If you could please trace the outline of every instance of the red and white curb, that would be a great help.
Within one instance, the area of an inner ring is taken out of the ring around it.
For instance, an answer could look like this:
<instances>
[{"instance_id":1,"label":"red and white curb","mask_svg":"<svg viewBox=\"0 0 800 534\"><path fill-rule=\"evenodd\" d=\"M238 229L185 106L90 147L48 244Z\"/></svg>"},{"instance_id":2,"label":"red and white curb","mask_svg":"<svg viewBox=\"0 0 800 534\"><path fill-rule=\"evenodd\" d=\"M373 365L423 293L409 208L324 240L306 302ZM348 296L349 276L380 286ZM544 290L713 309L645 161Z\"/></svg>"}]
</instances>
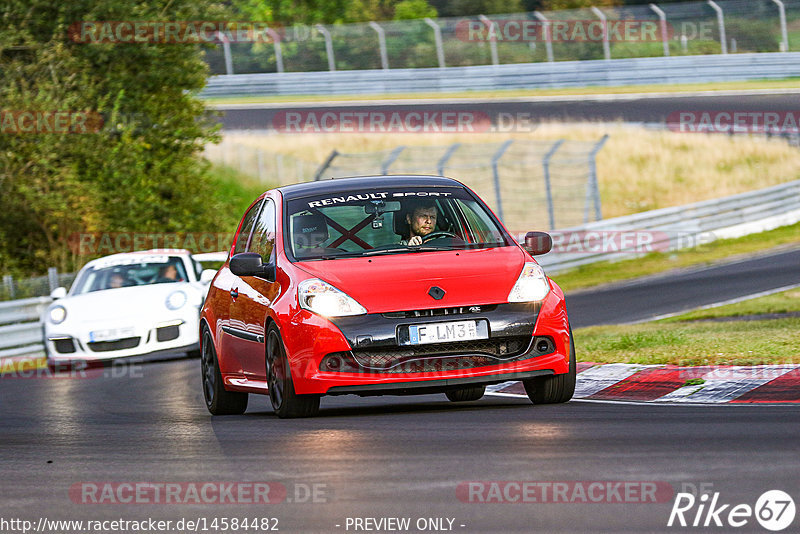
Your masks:
<instances>
[{"instance_id":1,"label":"red and white curb","mask_svg":"<svg viewBox=\"0 0 800 534\"><path fill-rule=\"evenodd\" d=\"M572 399L606 401L623 401L659 403L706 404L739 403L800 403L800 365L713 366L685 367L670 365L651 365L579 363L575 393ZM490 394L527 397L521 382L506 382L487 388Z\"/></svg>"}]
</instances>

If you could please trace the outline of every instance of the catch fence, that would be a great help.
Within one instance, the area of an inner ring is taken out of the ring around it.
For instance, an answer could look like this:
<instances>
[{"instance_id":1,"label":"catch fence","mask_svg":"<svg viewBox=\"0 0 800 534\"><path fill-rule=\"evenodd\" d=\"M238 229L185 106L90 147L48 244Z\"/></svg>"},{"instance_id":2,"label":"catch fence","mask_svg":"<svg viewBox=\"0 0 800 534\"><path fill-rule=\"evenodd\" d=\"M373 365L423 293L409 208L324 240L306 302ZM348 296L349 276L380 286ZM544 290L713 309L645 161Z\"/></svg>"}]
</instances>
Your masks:
<instances>
[{"instance_id":1,"label":"catch fence","mask_svg":"<svg viewBox=\"0 0 800 534\"><path fill-rule=\"evenodd\" d=\"M265 186L349 176L368 175L428 174L453 177L466 184L485 200L511 231L564 228L602 219L602 209L599 194L595 157L606 141L605 136L596 142L565 140L508 140L492 143L457 143L445 145L399 146L381 151L350 153L333 150L324 161L314 166L303 160L277 155L251 145L226 142L205 153L215 163L223 163L262 181Z\"/></svg>"},{"instance_id":2,"label":"catch fence","mask_svg":"<svg viewBox=\"0 0 800 534\"><path fill-rule=\"evenodd\" d=\"M666 56L800 51L800 0L707 0L703 1L502 14L483 16L375 22L337 25L300 25L284 28L274 28L269 39L256 42L226 42L206 54L213 74L226 74L302 72L450 67Z\"/></svg>"}]
</instances>

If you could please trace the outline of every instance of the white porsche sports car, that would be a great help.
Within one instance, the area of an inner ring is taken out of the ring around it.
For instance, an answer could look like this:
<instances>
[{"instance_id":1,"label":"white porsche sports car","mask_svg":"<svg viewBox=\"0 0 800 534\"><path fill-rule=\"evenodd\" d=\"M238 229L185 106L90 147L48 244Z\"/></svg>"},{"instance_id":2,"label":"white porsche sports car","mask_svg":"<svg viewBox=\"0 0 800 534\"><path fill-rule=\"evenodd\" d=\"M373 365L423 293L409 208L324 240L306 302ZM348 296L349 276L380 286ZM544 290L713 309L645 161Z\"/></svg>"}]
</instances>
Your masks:
<instances>
[{"instance_id":1,"label":"white porsche sports car","mask_svg":"<svg viewBox=\"0 0 800 534\"><path fill-rule=\"evenodd\" d=\"M45 346L49 363L104 360L124 357L186 352L195 353L199 350L198 313L216 270L203 270L199 260L185 250L162 249L112 255L91 261L80 270L69 292L59 287L50 295L55 299L43 316Z\"/></svg>"}]
</instances>

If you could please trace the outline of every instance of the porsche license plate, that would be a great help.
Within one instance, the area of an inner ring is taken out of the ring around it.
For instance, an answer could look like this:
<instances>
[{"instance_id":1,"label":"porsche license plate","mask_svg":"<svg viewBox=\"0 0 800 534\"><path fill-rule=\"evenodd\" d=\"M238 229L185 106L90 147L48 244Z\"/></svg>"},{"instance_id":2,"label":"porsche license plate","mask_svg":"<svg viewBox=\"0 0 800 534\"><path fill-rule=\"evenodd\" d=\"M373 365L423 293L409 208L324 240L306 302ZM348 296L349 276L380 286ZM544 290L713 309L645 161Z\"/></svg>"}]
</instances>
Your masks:
<instances>
[{"instance_id":1,"label":"porsche license plate","mask_svg":"<svg viewBox=\"0 0 800 534\"><path fill-rule=\"evenodd\" d=\"M118 328L102 330L97 330L89 332L89 342L110 341L114 341L135 336L135 329L132 327L121 327L123 328Z\"/></svg>"},{"instance_id":2,"label":"porsche license plate","mask_svg":"<svg viewBox=\"0 0 800 534\"><path fill-rule=\"evenodd\" d=\"M479 321L471 320L469 321L457 321L416 325L409 326L409 339L408 344L421 344L438 343L482 339L486 339L489 337L485 322Z\"/></svg>"}]
</instances>

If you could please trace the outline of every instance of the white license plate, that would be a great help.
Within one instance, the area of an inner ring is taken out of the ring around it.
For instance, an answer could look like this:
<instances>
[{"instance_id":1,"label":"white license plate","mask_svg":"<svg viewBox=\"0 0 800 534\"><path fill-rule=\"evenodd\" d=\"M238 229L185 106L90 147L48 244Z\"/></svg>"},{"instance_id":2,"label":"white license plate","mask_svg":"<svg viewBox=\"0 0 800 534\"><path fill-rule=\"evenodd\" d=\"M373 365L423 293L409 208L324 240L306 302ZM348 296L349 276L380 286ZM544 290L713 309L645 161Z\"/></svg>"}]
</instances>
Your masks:
<instances>
[{"instance_id":1,"label":"white license plate","mask_svg":"<svg viewBox=\"0 0 800 534\"><path fill-rule=\"evenodd\" d=\"M449 342L479 339L487 339L489 334L482 331L486 329L479 329L477 321L458 321L409 326L409 344L423 344Z\"/></svg>"},{"instance_id":2,"label":"white license plate","mask_svg":"<svg viewBox=\"0 0 800 534\"><path fill-rule=\"evenodd\" d=\"M135 333L135 329L132 327L124 327L120 328L91 331L89 334L89 342L114 341L130 337L134 337Z\"/></svg>"}]
</instances>

